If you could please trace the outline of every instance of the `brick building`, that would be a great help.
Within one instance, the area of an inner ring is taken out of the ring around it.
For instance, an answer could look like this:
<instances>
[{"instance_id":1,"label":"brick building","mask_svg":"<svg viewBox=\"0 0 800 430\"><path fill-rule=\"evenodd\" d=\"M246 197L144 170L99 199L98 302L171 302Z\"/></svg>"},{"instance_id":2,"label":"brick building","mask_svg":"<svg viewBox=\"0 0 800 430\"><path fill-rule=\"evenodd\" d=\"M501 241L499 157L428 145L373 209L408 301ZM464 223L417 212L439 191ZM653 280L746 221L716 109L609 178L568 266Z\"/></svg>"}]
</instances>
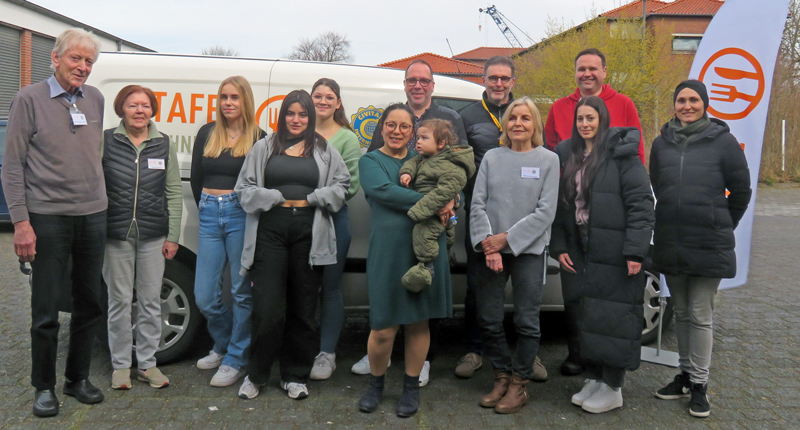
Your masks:
<instances>
[{"instance_id":1,"label":"brick building","mask_svg":"<svg viewBox=\"0 0 800 430\"><path fill-rule=\"evenodd\" d=\"M454 59L471 63L480 67L483 68L486 61L490 58L498 55L511 57L511 56L515 55L524 50L523 48L505 47L479 47L453 56Z\"/></svg>"},{"instance_id":2,"label":"brick building","mask_svg":"<svg viewBox=\"0 0 800 430\"><path fill-rule=\"evenodd\" d=\"M0 118L7 116L11 101L19 89L27 85L47 79L51 74L51 54L56 36L68 28L78 27L94 33L101 40L101 51L135 51L154 52L151 49L135 44L52 11L25 0L0 0Z\"/></svg>"}]
</instances>

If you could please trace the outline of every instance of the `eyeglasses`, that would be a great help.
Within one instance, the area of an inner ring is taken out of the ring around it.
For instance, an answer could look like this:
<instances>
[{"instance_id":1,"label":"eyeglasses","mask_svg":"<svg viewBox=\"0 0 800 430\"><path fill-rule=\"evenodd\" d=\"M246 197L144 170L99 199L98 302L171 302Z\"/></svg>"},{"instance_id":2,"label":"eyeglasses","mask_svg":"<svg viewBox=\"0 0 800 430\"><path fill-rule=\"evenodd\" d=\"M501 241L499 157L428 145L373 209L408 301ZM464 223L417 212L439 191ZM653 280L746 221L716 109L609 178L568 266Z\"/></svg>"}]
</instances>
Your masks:
<instances>
[{"instance_id":1,"label":"eyeglasses","mask_svg":"<svg viewBox=\"0 0 800 430\"><path fill-rule=\"evenodd\" d=\"M498 80L502 82L503 84L507 84L514 78L507 76L489 76L486 78L491 84L495 84L499 81Z\"/></svg>"},{"instance_id":2,"label":"eyeglasses","mask_svg":"<svg viewBox=\"0 0 800 430\"><path fill-rule=\"evenodd\" d=\"M406 133L410 131L413 127L409 124L403 123L400 124L392 122L387 122L383 125L389 132L393 131L399 127L399 128L402 133Z\"/></svg>"},{"instance_id":3,"label":"eyeglasses","mask_svg":"<svg viewBox=\"0 0 800 430\"><path fill-rule=\"evenodd\" d=\"M420 78L422 79L414 78L407 78L409 79L405 79L405 83L409 86L413 87L414 86L418 83L423 87L428 87L433 81L432 79Z\"/></svg>"}]
</instances>

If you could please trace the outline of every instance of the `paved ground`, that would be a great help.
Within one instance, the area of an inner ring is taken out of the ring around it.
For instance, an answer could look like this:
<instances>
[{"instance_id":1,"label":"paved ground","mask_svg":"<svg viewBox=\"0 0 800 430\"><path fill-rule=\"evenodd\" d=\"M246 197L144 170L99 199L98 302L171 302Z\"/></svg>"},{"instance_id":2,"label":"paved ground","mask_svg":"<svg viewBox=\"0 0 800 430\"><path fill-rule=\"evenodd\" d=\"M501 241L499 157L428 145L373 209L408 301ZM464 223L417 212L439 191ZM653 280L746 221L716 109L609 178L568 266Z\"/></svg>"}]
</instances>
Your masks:
<instances>
[{"instance_id":1,"label":"paved ground","mask_svg":"<svg viewBox=\"0 0 800 430\"><path fill-rule=\"evenodd\" d=\"M515 416L501 416L477 406L478 398L491 387L491 371L483 368L472 380L458 380L451 371L461 352L460 319L444 324L439 356L435 362L430 385L422 389L422 406L417 416L402 421L392 413L401 388L402 356L396 353L389 371L386 395L379 411L370 415L358 413L354 404L367 383L365 378L350 374L349 367L364 354L367 329L365 315L351 315L339 349L339 368L330 381L310 383L311 397L301 402L288 399L274 380L256 400L244 401L235 397L239 385L219 390L206 385L213 372L196 370L191 359L161 368L172 378L172 386L158 391L136 381L132 390L123 393L108 388L111 368L105 353L98 348L92 368L92 380L104 389L107 401L90 407L60 394L61 384L56 388L62 402L61 415L50 419L36 419L30 412L33 391L29 384L30 355L29 338L29 292L26 278L19 274L11 248L12 236L10 228L0 229L0 429L71 428L114 429L238 429L256 428L285 429L328 428L571 428L612 429L640 428L657 429L694 428L729 429L800 428L800 348L796 340L800 334L800 289L796 287L800 241L800 188L775 190L761 188L758 195L750 277L747 287L720 292L717 303L715 348L709 396L713 408L711 417L702 421L688 416L686 401L659 401L651 393L672 378L676 370L647 363L629 375L624 391L625 408L595 417L571 405L568 398L580 388L582 379L557 376L557 367L565 353L565 342L557 330L562 324L560 314L546 314L542 322L545 332L540 355L551 373L550 381L530 386L532 402ZM665 349L676 350L674 329L665 331ZM59 374L63 374L66 335L59 348ZM62 316L62 327L68 327L69 316Z\"/></svg>"}]
</instances>

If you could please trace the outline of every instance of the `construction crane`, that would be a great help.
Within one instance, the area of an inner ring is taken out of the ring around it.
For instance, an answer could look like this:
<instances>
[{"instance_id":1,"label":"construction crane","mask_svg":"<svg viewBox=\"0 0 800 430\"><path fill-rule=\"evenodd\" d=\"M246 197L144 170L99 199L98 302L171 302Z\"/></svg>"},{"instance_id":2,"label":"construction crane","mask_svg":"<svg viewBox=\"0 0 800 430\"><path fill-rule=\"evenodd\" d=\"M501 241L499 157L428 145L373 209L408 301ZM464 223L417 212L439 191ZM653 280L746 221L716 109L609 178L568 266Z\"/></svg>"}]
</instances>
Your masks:
<instances>
[{"instance_id":1,"label":"construction crane","mask_svg":"<svg viewBox=\"0 0 800 430\"><path fill-rule=\"evenodd\" d=\"M512 47L524 48L515 35L506 23L507 22L511 24L527 37L531 44L534 41L523 31L500 12L497 9L495 5L493 5L486 8L479 8L479 12L488 14L497 25L505 37Z\"/></svg>"}]
</instances>

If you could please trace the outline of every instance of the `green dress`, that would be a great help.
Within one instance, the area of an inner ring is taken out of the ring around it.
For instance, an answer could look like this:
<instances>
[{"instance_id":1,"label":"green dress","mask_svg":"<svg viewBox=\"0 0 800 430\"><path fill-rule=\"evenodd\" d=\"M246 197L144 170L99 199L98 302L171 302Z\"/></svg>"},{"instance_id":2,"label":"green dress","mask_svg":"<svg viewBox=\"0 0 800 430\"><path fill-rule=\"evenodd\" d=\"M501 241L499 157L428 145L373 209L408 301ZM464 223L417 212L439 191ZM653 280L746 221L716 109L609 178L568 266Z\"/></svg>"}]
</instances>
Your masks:
<instances>
[{"instance_id":1,"label":"green dress","mask_svg":"<svg viewBox=\"0 0 800 430\"><path fill-rule=\"evenodd\" d=\"M410 292L402 286L401 280L406 271L417 262L412 246L412 231L415 223L406 213L424 195L400 185L398 173L403 163L417 154L411 152L403 159L392 158L378 150L365 154L359 161L361 184L371 209L371 219L367 269L370 310L370 325L372 329L381 329L400 324L407 324L437 318L452 317L452 293L445 234L439 237L439 254L436 260L432 285L418 294Z\"/></svg>"}]
</instances>

